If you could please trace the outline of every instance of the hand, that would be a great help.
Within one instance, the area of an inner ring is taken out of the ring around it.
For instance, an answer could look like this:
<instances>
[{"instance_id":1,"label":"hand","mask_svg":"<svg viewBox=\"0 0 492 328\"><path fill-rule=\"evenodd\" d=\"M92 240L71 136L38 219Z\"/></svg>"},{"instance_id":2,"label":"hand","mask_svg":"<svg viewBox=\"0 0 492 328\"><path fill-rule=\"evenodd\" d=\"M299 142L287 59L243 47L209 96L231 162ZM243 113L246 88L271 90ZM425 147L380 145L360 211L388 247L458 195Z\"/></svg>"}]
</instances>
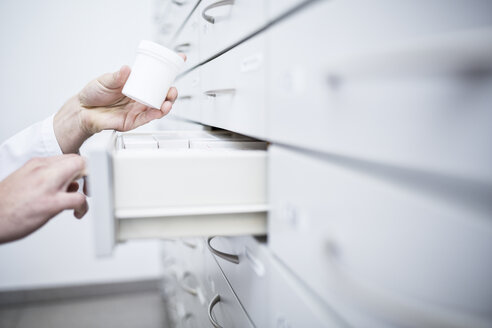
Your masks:
<instances>
[{"instance_id":1,"label":"hand","mask_svg":"<svg viewBox=\"0 0 492 328\"><path fill-rule=\"evenodd\" d=\"M159 110L148 107L124 96L121 92L130 74L129 66L123 66L119 71L112 73L107 73L92 81L77 95L70 99L55 116L54 123L55 135L63 153L76 153L84 141L94 134L107 129L113 129L119 131L129 131L156 119L161 118L169 113L178 95L176 88L171 87L164 102ZM179 54L185 59L185 55Z\"/></svg>"},{"instance_id":2,"label":"hand","mask_svg":"<svg viewBox=\"0 0 492 328\"><path fill-rule=\"evenodd\" d=\"M78 185L75 181L84 174L85 162L81 156L73 154L52 157L32 159L19 169L0 182L0 243L11 241L22 238L36 230L57 214L66 209L73 209L75 217L80 218L87 212L88 208L85 195L78 192Z\"/></svg>"}]
</instances>

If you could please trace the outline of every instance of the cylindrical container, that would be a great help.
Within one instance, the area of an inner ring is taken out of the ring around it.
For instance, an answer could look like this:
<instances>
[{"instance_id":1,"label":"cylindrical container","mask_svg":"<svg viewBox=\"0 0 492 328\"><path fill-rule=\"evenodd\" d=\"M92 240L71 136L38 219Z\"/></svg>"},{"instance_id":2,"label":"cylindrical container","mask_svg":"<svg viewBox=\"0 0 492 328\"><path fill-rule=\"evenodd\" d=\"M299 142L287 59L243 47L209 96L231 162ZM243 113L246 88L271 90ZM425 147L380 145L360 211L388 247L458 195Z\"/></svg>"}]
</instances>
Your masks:
<instances>
[{"instance_id":1,"label":"cylindrical container","mask_svg":"<svg viewBox=\"0 0 492 328\"><path fill-rule=\"evenodd\" d=\"M151 107L159 109L164 101L170 87L179 71L184 64L184 60L176 53L161 45L147 40L142 40L139 45L135 62L130 75L122 91L124 95L138 102Z\"/></svg>"}]
</instances>

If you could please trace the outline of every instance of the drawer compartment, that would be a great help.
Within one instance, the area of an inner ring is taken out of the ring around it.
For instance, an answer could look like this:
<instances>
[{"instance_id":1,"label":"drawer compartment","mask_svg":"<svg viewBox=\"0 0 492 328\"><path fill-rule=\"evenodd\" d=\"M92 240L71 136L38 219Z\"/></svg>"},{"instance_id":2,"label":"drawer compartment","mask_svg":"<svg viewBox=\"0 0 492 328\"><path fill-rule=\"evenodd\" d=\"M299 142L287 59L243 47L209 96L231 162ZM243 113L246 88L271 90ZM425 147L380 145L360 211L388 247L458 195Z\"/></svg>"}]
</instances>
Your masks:
<instances>
[{"instance_id":1,"label":"drawer compartment","mask_svg":"<svg viewBox=\"0 0 492 328\"><path fill-rule=\"evenodd\" d=\"M154 238L215 235L266 234L266 165L267 155L265 150L258 150L258 142L252 141L252 150L247 150L247 140L243 137L238 150L224 147L223 142L229 142L234 144L236 137L225 134L203 132L162 132L151 134L113 134L109 139L109 149L96 148L90 152L89 163L91 192L94 197L92 207L96 218L96 240L99 254L110 253L114 242L138 238ZM208 147L188 148L176 149L176 145L192 145L191 140L209 140ZM131 149L125 149L125 138L131 139ZM142 140L143 146L138 147L138 139ZM214 148L214 141L220 144ZM156 140L154 144L148 140Z\"/></svg>"},{"instance_id":2,"label":"drawer compartment","mask_svg":"<svg viewBox=\"0 0 492 328\"><path fill-rule=\"evenodd\" d=\"M270 203L268 239L273 252L329 304L338 299L393 322L416 327L429 326L483 327L491 325L492 289L489 278L492 274L489 256L492 249L491 203L485 199L492 194L492 187L472 186L458 183L454 185L435 176L420 176L415 173L330 157L315 157L276 146L269 149L269 199ZM488 196L476 204L477 190ZM286 181L295 188L287 189ZM359 322L353 326L366 326ZM461 188L461 194L453 194ZM467 194L475 194L473 199Z\"/></svg>"}]
</instances>

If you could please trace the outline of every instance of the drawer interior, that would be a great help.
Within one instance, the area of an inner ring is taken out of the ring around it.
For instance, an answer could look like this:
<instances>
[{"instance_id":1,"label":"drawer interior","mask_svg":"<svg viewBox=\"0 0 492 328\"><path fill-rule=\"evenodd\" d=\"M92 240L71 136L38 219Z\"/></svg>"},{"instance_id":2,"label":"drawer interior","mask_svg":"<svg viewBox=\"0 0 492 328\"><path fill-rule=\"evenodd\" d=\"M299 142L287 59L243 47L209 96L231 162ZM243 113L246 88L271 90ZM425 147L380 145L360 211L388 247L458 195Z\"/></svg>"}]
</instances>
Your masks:
<instances>
[{"instance_id":1,"label":"drawer interior","mask_svg":"<svg viewBox=\"0 0 492 328\"><path fill-rule=\"evenodd\" d=\"M267 200L266 191L267 143L226 131L161 131L153 133L113 133L105 156L91 156L92 170L92 190L95 194L93 200L98 219L96 223L100 242L102 254L109 253L116 242L132 239L182 237L217 235L266 235Z\"/></svg>"}]
</instances>

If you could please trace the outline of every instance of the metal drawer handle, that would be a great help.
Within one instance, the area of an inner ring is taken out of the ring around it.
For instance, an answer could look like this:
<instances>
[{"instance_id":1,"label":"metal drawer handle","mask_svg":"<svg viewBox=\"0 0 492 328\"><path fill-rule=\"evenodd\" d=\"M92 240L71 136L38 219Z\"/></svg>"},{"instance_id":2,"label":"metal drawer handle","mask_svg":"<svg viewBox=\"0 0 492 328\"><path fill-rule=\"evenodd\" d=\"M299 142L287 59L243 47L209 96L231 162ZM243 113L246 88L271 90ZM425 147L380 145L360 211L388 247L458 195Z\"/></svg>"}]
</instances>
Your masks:
<instances>
[{"instance_id":1,"label":"metal drawer handle","mask_svg":"<svg viewBox=\"0 0 492 328\"><path fill-rule=\"evenodd\" d=\"M190 248L194 249L198 247L198 244L187 240L181 240L183 244L184 245ZM188 97L184 99L188 99L192 97L190 96L186 96Z\"/></svg>"},{"instance_id":2,"label":"metal drawer handle","mask_svg":"<svg viewBox=\"0 0 492 328\"><path fill-rule=\"evenodd\" d=\"M212 24L216 23L215 22L215 18L212 16L207 14L207 10L208 11L211 9L219 7L228 5L232 5L234 4L234 0L220 0L222 1L218 1L204 8L202 12L202 17L208 22Z\"/></svg>"},{"instance_id":3,"label":"metal drawer handle","mask_svg":"<svg viewBox=\"0 0 492 328\"><path fill-rule=\"evenodd\" d=\"M187 277L192 276L191 272L187 271L185 271L181 279L180 284L183 290L194 296L197 296L198 294L197 289L193 288L189 286L184 282Z\"/></svg>"},{"instance_id":4,"label":"metal drawer handle","mask_svg":"<svg viewBox=\"0 0 492 328\"><path fill-rule=\"evenodd\" d=\"M236 255L224 253L219 251L215 249L211 246L211 240L215 237L209 237L207 240L208 247L211 252L215 255L223 259L236 264L239 264L239 257Z\"/></svg>"},{"instance_id":5,"label":"metal drawer handle","mask_svg":"<svg viewBox=\"0 0 492 328\"><path fill-rule=\"evenodd\" d=\"M174 51L180 53L186 53L190 50L191 44L192 43L187 42L186 43L182 43L177 45L174 47Z\"/></svg>"},{"instance_id":6,"label":"metal drawer handle","mask_svg":"<svg viewBox=\"0 0 492 328\"><path fill-rule=\"evenodd\" d=\"M192 96L190 95L185 95L181 96L178 96L178 99L181 100L188 100L192 99Z\"/></svg>"},{"instance_id":7,"label":"metal drawer handle","mask_svg":"<svg viewBox=\"0 0 492 328\"><path fill-rule=\"evenodd\" d=\"M223 95L227 94L234 95L236 91L235 89L231 88L229 89L223 89L209 90L204 92L205 95L212 97L216 97L219 95Z\"/></svg>"},{"instance_id":8,"label":"metal drawer handle","mask_svg":"<svg viewBox=\"0 0 492 328\"><path fill-rule=\"evenodd\" d=\"M181 6L187 3L189 1L187 0L172 0L172 3L177 5L180 6Z\"/></svg>"},{"instance_id":9,"label":"metal drawer handle","mask_svg":"<svg viewBox=\"0 0 492 328\"><path fill-rule=\"evenodd\" d=\"M215 328L222 328L215 320L213 317L213 308L216 304L220 302L220 295L218 294L216 294L212 299L209 304L208 307L208 316L211 323Z\"/></svg>"}]
</instances>

